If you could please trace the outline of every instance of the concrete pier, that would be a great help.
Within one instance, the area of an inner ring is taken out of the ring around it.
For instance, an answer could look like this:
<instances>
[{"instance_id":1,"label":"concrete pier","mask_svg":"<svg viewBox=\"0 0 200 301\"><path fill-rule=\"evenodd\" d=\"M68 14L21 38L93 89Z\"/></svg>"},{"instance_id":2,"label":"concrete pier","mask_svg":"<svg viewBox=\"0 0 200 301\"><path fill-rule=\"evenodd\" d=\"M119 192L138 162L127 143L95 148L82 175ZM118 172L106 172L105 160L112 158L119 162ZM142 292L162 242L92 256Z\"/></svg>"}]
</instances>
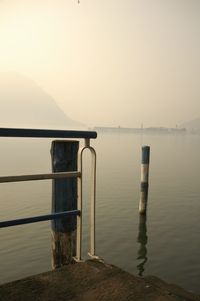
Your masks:
<instances>
[{"instance_id":1,"label":"concrete pier","mask_svg":"<svg viewBox=\"0 0 200 301\"><path fill-rule=\"evenodd\" d=\"M130 300L139 301L147 300L152 301L200 301L200 296L187 291L175 285L168 284L157 278L152 276L143 278L136 277L112 265L96 260L88 260L88 261L68 265L56 270L30 277L0 286L0 301L54 301L113 301L111 300L120 301Z\"/></svg>"}]
</instances>

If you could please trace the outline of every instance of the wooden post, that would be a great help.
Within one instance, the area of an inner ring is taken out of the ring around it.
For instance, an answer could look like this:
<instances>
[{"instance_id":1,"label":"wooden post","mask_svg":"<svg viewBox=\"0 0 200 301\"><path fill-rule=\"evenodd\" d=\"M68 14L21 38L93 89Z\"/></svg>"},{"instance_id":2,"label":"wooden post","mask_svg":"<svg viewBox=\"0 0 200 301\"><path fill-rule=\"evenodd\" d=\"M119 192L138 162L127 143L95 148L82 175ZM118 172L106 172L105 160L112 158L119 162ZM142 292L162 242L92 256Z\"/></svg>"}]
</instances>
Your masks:
<instances>
[{"instance_id":1,"label":"wooden post","mask_svg":"<svg viewBox=\"0 0 200 301\"><path fill-rule=\"evenodd\" d=\"M76 220L76 216L72 216L54 220L52 222L52 267L55 269L72 262L75 255L76 245L76 227L77 223ZM77 209L77 178L64 178L62 179L54 179L52 182L52 212L59 212ZM52 172L60 172L77 171L77 157L79 146L79 141L63 141L60 140L52 142L51 150L52 164Z\"/></svg>"},{"instance_id":2,"label":"wooden post","mask_svg":"<svg viewBox=\"0 0 200 301\"><path fill-rule=\"evenodd\" d=\"M141 171L141 190L139 206L139 213L144 214L146 213L148 195L149 169L150 151L150 147L148 146L143 146L142 148L142 152Z\"/></svg>"}]
</instances>

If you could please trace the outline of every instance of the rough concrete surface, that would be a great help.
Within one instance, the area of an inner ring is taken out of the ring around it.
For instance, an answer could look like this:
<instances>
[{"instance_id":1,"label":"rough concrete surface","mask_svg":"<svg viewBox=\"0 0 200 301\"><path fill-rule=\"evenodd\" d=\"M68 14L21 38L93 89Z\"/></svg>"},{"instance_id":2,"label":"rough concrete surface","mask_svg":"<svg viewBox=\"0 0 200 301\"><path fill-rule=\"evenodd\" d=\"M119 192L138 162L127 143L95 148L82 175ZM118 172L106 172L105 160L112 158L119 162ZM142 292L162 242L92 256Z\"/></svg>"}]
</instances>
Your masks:
<instances>
[{"instance_id":1,"label":"rough concrete surface","mask_svg":"<svg viewBox=\"0 0 200 301\"><path fill-rule=\"evenodd\" d=\"M168 284L158 278L152 276L143 278L136 277L112 265L96 260L87 260L89 261L69 265L59 269L5 284L0 287L0 301L66 301L110 301L114 300L119 301L129 300L140 301L144 300L155 301L200 301L200 296L187 291L175 285Z\"/></svg>"}]
</instances>

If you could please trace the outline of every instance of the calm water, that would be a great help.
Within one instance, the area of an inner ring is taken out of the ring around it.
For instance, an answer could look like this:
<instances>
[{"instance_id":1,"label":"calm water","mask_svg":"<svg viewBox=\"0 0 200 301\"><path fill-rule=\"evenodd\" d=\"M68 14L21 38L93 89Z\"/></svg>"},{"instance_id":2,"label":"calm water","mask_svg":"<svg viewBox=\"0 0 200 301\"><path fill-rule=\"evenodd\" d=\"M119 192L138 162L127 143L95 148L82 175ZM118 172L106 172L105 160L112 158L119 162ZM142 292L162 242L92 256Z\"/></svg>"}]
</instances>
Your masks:
<instances>
[{"instance_id":1,"label":"calm water","mask_svg":"<svg viewBox=\"0 0 200 301\"><path fill-rule=\"evenodd\" d=\"M190 290L200 293L199 283L200 277L200 260L199 256L200 242L199 234L200 230L199 214L200 210L200 191L199 178L200 162L199 158L200 136L147 135L142 137L138 135L99 135L98 139L91 144L96 148L98 160L97 203L97 254L109 262L118 266L136 275L156 275L169 282L176 283ZM50 238L50 226L48 222L33 224L0 230L0 282L2 283L17 279L51 269ZM49 213L51 206L51 181L39 181L36 182L1 184L0 189L0 220ZM51 140L40 141L35 139L31 140L1 139L0 158L0 175L24 174L49 172L51 168L50 151ZM140 185L140 153L142 144L151 145L150 181L147 220L139 219L138 208ZM84 254L86 258L88 244L88 211L87 192L85 192L84 215ZM86 152L84 161L88 162L88 156ZM88 185L87 179L85 185L86 189Z\"/></svg>"}]
</instances>

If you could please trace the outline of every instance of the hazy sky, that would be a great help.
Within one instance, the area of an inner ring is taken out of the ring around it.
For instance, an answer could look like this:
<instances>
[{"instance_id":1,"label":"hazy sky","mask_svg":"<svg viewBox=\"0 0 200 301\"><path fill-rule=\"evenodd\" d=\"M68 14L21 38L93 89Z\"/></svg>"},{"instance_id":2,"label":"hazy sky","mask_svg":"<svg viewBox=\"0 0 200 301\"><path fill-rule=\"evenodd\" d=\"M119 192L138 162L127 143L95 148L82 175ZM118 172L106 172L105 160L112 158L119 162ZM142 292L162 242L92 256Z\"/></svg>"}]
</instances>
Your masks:
<instances>
[{"instance_id":1,"label":"hazy sky","mask_svg":"<svg viewBox=\"0 0 200 301\"><path fill-rule=\"evenodd\" d=\"M34 80L52 96L69 117L91 125L122 126L137 127L143 122L145 126L174 126L183 122L200 116L200 0L80 0L80 4L73 0L0 0L0 71L13 71L27 75Z\"/></svg>"}]
</instances>

